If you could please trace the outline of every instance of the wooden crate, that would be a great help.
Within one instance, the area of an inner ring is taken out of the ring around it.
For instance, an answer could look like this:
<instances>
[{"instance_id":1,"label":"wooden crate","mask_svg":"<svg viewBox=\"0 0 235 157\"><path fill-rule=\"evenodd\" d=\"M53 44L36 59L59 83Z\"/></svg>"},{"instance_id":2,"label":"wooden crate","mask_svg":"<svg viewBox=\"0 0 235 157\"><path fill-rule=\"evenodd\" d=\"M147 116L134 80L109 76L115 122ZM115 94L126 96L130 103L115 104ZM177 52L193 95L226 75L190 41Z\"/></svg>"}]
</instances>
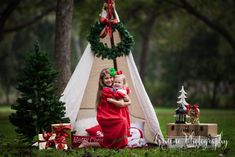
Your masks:
<instances>
[{"instance_id":1,"label":"wooden crate","mask_svg":"<svg viewBox=\"0 0 235 157\"><path fill-rule=\"evenodd\" d=\"M189 135L196 136L217 136L218 133L217 124L213 123L209 123L191 124L180 124L171 123L167 124L167 137L174 136L191 136Z\"/></svg>"}]
</instances>

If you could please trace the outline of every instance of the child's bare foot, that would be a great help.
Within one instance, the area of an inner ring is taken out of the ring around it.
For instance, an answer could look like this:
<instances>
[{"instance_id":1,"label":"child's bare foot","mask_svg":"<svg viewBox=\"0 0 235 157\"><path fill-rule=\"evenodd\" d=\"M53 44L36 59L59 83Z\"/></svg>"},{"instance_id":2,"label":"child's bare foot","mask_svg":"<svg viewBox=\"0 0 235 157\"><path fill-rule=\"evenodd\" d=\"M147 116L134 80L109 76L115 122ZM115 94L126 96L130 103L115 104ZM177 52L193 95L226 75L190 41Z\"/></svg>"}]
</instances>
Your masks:
<instances>
[{"instance_id":1,"label":"child's bare foot","mask_svg":"<svg viewBox=\"0 0 235 157\"><path fill-rule=\"evenodd\" d=\"M80 144L78 148L84 148L89 146L89 142L87 140L83 140L81 144Z\"/></svg>"}]
</instances>

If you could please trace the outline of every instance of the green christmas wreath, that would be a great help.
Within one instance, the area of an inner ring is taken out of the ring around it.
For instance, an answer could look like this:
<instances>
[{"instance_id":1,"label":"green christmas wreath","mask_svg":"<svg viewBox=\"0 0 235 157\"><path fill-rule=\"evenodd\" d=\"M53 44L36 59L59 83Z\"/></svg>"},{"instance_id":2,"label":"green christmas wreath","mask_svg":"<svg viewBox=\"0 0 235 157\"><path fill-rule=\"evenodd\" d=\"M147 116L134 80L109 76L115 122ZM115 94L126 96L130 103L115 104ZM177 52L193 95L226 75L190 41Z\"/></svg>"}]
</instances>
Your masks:
<instances>
[{"instance_id":1,"label":"green christmas wreath","mask_svg":"<svg viewBox=\"0 0 235 157\"><path fill-rule=\"evenodd\" d=\"M121 56L126 55L128 55L133 47L134 43L134 39L133 38L120 21L117 25L112 25L112 31L114 32L115 28L120 34L121 40L121 42L116 45L118 46L114 46L111 48L107 48L109 47L101 42L100 43L100 38L99 36L102 30L103 30L105 26L106 25L98 22L96 22L91 28L90 32L88 36L88 40L91 45L91 49L94 53L96 57L100 57L103 59L105 58L110 59L114 59Z\"/></svg>"}]
</instances>

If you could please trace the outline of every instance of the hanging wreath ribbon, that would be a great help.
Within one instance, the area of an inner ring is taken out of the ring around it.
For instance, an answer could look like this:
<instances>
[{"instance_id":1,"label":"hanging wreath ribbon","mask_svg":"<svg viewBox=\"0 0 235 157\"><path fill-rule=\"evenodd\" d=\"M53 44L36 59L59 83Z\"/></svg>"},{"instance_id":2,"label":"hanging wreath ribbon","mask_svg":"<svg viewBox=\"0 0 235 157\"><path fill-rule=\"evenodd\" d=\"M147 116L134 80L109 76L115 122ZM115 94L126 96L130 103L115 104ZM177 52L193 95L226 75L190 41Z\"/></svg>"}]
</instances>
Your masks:
<instances>
[{"instance_id":1,"label":"hanging wreath ribbon","mask_svg":"<svg viewBox=\"0 0 235 157\"><path fill-rule=\"evenodd\" d=\"M100 41L100 35L105 26L103 23L96 22L91 28L88 36L88 40L91 45L91 49L96 57L101 57L102 59L106 58L107 59L114 59L121 56L128 55L133 47L134 45L134 40L133 38L123 25L121 22L117 23L116 25L112 25L112 31L114 31L116 29L119 33L122 41L115 46L111 48L108 48L108 46Z\"/></svg>"},{"instance_id":2,"label":"hanging wreath ribbon","mask_svg":"<svg viewBox=\"0 0 235 157\"><path fill-rule=\"evenodd\" d=\"M112 5L112 0L107 0L107 18L103 17L100 18L100 23L104 24L105 26L103 34L100 35L101 38L104 38L108 33L110 37L110 39L112 39L113 33L112 29L112 25L116 25L118 22L118 20L116 18L112 19L114 11L113 4Z\"/></svg>"},{"instance_id":3,"label":"hanging wreath ribbon","mask_svg":"<svg viewBox=\"0 0 235 157\"><path fill-rule=\"evenodd\" d=\"M112 30L112 25L117 25L118 24L118 20L116 19L110 20L106 18L102 17L100 19L100 23L104 24L105 25L104 32L99 36L102 38L104 38L108 33L110 37L110 39L111 39L113 35L113 30L112 32L113 28Z\"/></svg>"},{"instance_id":4,"label":"hanging wreath ribbon","mask_svg":"<svg viewBox=\"0 0 235 157\"><path fill-rule=\"evenodd\" d=\"M111 18L112 17L114 8L113 7L112 0L107 0L107 11L108 15L107 15L110 20Z\"/></svg>"},{"instance_id":5,"label":"hanging wreath ribbon","mask_svg":"<svg viewBox=\"0 0 235 157\"><path fill-rule=\"evenodd\" d=\"M96 57L100 57L103 59L105 58L110 59L114 59L121 56L129 54L131 49L133 48L134 42L133 38L130 34L125 28L121 22L118 22L118 20L113 16L114 10L113 4L112 0L106 0L107 5L106 12L107 12L107 16L105 17L101 17L99 20L99 24L98 22L94 25L91 28L90 32L88 36L88 40L91 45L91 49L94 53ZM100 38L105 38L108 34L110 38L110 40L113 40L113 33L116 29L119 32L121 40L121 42L116 45L112 45L111 49L105 44L101 42L100 43Z\"/></svg>"}]
</instances>

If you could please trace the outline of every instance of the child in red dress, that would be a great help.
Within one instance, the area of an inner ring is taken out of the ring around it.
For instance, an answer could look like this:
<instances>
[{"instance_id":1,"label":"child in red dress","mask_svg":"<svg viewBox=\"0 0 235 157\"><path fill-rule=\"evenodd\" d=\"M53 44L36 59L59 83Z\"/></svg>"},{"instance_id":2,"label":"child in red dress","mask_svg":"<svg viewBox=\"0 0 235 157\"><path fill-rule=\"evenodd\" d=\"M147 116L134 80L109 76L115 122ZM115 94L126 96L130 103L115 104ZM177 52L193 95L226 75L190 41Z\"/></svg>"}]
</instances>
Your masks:
<instances>
[{"instance_id":1,"label":"child in red dress","mask_svg":"<svg viewBox=\"0 0 235 157\"><path fill-rule=\"evenodd\" d=\"M131 134L129 133L130 121L129 114L127 106L131 104L131 101L128 95L125 95L125 98L120 97L122 95L118 95L118 90L113 87L114 76L116 76L111 73L112 69L106 68L101 71L100 75L99 84L99 88L97 96L97 120L103 132L104 137L103 142L99 143L89 143L85 141L79 146L81 147L94 146L100 146L106 148L115 148L117 149L126 147L128 145L128 141L127 137ZM121 98L118 101L114 98L118 96Z\"/></svg>"},{"instance_id":2,"label":"child in red dress","mask_svg":"<svg viewBox=\"0 0 235 157\"><path fill-rule=\"evenodd\" d=\"M129 97L128 94L130 93L130 89L127 86L126 78L124 74L122 74L122 71L118 71L114 78L113 89L114 87L113 97L111 98L107 98L107 101L113 104L117 107L119 107L116 109L119 109L123 117L126 117L128 122L128 128L130 128L130 117L129 110L127 105L124 105L120 103L120 100L124 100L124 102L128 102L129 101ZM129 133L128 131L128 135L129 137Z\"/></svg>"}]
</instances>

